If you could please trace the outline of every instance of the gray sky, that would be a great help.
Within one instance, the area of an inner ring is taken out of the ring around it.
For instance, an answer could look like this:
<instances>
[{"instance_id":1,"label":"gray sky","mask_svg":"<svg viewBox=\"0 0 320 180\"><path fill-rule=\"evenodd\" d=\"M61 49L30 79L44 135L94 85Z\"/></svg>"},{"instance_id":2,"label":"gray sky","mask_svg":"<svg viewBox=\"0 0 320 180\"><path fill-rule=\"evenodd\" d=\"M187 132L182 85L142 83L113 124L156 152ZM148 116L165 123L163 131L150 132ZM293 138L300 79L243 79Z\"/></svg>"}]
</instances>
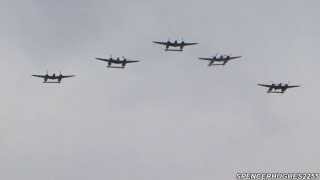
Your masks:
<instances>
[{"instance_id":1,"label":"gray sky","mask_svg":"<svg viewBox=\"0 0 320 180\"><path fill-rule=\"evenodd\" d=\"M233 179L237 171L318 171L320 162L318 137L319 117L319 66L320 26L318 22L320 2L315 0L304 1L288 0L258 1L254 0L230 1L207 0L188 2L180 0L134 1L71 0L67 1L31 0L1 0L0 17L2 25L0 29L1 72L0 155L0 179L13 180L71 180L107 179L118 180L192 180ZM166 40L182 37L187 41L200 42L198 46L186 48L184 53L165 53L162 47L151 44L152 40ZM241 60L228 63L226 67L208 68L206 63L199 62L196 57L212 55L216 53L228 53L245 56ZM106 69L106 64L94 60L95 56L104 57L110 54L143 60L143 62L130 65L126 70ZM304 85L283 95L267 95L264 88L256 87L257 82L281 81ZM78 75L76 78L64 80L62 84L41 84L42 80L30 77L34 73L44 74L46 70Z\"/></svg>"}]
</instances>

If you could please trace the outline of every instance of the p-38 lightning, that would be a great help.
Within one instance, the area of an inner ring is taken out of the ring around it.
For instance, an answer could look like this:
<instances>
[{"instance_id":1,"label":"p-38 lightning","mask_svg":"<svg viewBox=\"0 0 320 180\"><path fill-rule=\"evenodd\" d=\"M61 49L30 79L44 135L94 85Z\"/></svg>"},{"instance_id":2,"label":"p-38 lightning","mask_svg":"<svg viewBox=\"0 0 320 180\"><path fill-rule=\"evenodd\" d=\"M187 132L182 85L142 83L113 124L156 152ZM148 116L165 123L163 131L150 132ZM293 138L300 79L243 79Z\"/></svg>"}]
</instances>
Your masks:
<instances>
[{"instance_id":1,"label":"p-38 lightning","mask_svg":"<svg viewBox=\"0 0 320 180\"><path fill-rule=\"evenodd\" d=\"M268 88L267 93L284 93L287 89L292 88L301 87L298 85L290 85L287 83L283 84L285 83L281 83L277 84L271 83L273 84L258 84L258 86L260 86Z\"/></svg>"},{"instance_id":2,"label":"p-38 lightning","mask_svg":"<svg viewBox=\"0 0 320 180\"><path fill-rule=\"evenodd\" d=\"M74 75L63 75L62 76L61 71L59 75L56 75L54 72L53 75L48 75L48 71L45 75L31 75L34 77L43 78L44 82L43 80L43 83L61 83L61 80L65 78L68 78L76 76ZM58 80L56 81L52 81L48 82L48 80Z\"/></svg>"},{"instance_id":3,"label":"p-38 lightning","mask_svg":"<svg viewBox=\"0 0 320 180\"><path fill-rule=\"evenodd\" d=\"M138 60L130 60L126 58L123 56L121 60L120 57L115 58L114 59L111 55L110 58L106 59L107 58L94 58L97 60L103 61L108 63L108 66L106 67L111 68L125 68L126 64L131 63L141 62ZM112 66L112 64L119 64L122 66Z\"/></svg>"},{"instance_id":4,"label":"p-38 lightning","mask_svg":"<svg viewBox=\"0 0 320 180\"><path fill-rule=\"evenodd\" d=\"M226 63L227 63L231 60L238 59L242 57L243 56L234 56L228 55L218 54L216 55L208 58L204 58L200 57L199 60L202 60L209 61L209 62L208 66L219 65L226 65ZM221 63L216 63L216 62L220 62Z\"/></svg>"},{"instance_id":5,"label":"p-38 lightning","mask_svg":"<svg viewBox=\"0 0 320 180\"><path fill-rule=\"evenodd\" d=\"M165 42L157 41L153 41L153 43L163 45L166 47L165 50L166 51L183 51L184 47L187 46L196 45L199 43L188 43L182 40L183 41L179 42L176 40L172 42L169 40ZM180 49L169 49L170 47L178 48Z\"/></svg>"}]
</instances>

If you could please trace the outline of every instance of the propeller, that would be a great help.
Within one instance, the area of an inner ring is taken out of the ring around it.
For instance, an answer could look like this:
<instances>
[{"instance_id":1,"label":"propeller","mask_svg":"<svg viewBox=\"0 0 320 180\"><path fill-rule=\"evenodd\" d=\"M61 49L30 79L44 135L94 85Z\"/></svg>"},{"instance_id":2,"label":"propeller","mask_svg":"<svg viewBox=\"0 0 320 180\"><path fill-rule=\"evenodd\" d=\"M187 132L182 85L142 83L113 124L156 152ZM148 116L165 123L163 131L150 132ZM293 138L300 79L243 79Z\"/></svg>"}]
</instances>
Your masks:
<instances>
[{"instance_id":1,"label":"propeller","mask_svg":"<svg viewBox=\"0 0 320 180\"><path fill-rule=\"evenodd\" d=\"M48 74L48 70L46 70L46 74L44 78L44 83L46 83L49 76Z\"/></svg>"},{"instance_id":2,"label":"propeller","mask_svg":"<svg viewBox=\"0 0 320 180\"><path fill-rule=\"evenodd\" d=\"M277 84L273 82L275 81L270 81L271 85L275 85Z\"/></svg>"},{"instance_id":3,"label":"propeller","mask_svg":"<svg viewBox=\"0 0 320 180\"><path fill-rule=\"evenodd\" d=\"M291 81L286 81L288 82L284 85L289 86L290 82Z\"/></svg>"}]
</instances>

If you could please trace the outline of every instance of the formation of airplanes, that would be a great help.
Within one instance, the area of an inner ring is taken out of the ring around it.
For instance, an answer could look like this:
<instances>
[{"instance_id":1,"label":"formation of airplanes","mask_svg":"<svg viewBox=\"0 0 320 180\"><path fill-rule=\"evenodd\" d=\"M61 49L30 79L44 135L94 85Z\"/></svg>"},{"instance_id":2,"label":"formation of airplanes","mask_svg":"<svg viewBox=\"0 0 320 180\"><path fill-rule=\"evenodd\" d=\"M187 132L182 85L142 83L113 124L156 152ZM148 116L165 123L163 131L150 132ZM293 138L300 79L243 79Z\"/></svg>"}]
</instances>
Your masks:
<instances>
[{"instance_id":1,"label":"formation of airplanes","mask_svg":"<svg viewBox=\"0 0 320 180\"><path fill-rule=\"evenodd\" d=\"M234 60L242 58L242 56L235 56L223 54L216 54L216 55L209 57L199 57L198 59L200 60L209 62L208 66L222 65L223 66L227 64L230 60ZM141 62L138 60L134 60L128 59L123 56L121 57L123 58L118 57L114 58L111 56L108 58L102 58L96 57L95 59L97 60L106 62L108 68L125 68L127 64ZM153 43L158 44L165 46L165 51L183 51L185 46L191 46L199 44L194 42L191 43L183 41L179 42L176 40L172 42L170 40L166 41L153 41ZM277 84L273 83L271 84L258 84L258 86L266 87L267 88L267 93L285 93L287 89L293 88L300 87L299 85L290 85L287 83L281 83ZM51 75L49 75L48 72L44 75L31 75L34 77L43 78L43 83L61 83L62 79L67 78L75 77L75 75L62 75L60 71L59 76L54 73ZM121 66L112 66L112 64L116 64ZM48 81L48 80L52 80L53 81ZM172 47L171 49L169 48Z\"/></svg>"}]
</instances>

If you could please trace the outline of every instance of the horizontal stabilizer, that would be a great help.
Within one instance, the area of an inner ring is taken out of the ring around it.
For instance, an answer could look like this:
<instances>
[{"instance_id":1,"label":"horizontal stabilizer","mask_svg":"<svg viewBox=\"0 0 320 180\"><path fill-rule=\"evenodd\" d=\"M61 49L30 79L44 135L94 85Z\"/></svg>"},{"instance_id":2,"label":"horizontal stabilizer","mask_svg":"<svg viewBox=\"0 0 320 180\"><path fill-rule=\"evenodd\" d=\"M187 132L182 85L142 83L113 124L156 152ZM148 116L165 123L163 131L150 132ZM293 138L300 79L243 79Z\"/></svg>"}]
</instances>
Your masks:
<instances>
[{"instance_id":1,"label":"horizontal stabilizer","mask_svg":"<svg viewBox=\"0 0 320 180\"><path fill-rule=\"evenodd\" d=\"M46 81L48 82L42 82L45 83L49 83L47 84L54 83L58 83L59 84L61 82L49 81L51 82Z\"/></svg>"},{"instance_id":2,"label":"horizontal stabilizer","mask_svg":"<svg viewBox=\"0 0 320 180\"><path fill-rule=\"evenodd\" d=\"M178 49L167 49L164 51L175 51L182 52L184 50Z\"/></svg>"},{"instance_id":3,"label":"horizontal stabilizer","mask_svg":"<svg viewBox=\"0 0 320 180\"><path fill-rule=\"evenodd\" d=\"M277 94L277 93L281 94L285 93L281 91L271 91L273 92L269 92L267 93L272 93Z\"/></svg>"},{"instance_id":4,"label":"horizontal stabilizer","mask_svg":"<svg viewBox=\"0 0 320 180\"><path fill-rule=\"evenodd\" d=\"M115 68L124 69L124 67L120 66L105 66L108 68Z\"/></svg>"}]
</instances>

